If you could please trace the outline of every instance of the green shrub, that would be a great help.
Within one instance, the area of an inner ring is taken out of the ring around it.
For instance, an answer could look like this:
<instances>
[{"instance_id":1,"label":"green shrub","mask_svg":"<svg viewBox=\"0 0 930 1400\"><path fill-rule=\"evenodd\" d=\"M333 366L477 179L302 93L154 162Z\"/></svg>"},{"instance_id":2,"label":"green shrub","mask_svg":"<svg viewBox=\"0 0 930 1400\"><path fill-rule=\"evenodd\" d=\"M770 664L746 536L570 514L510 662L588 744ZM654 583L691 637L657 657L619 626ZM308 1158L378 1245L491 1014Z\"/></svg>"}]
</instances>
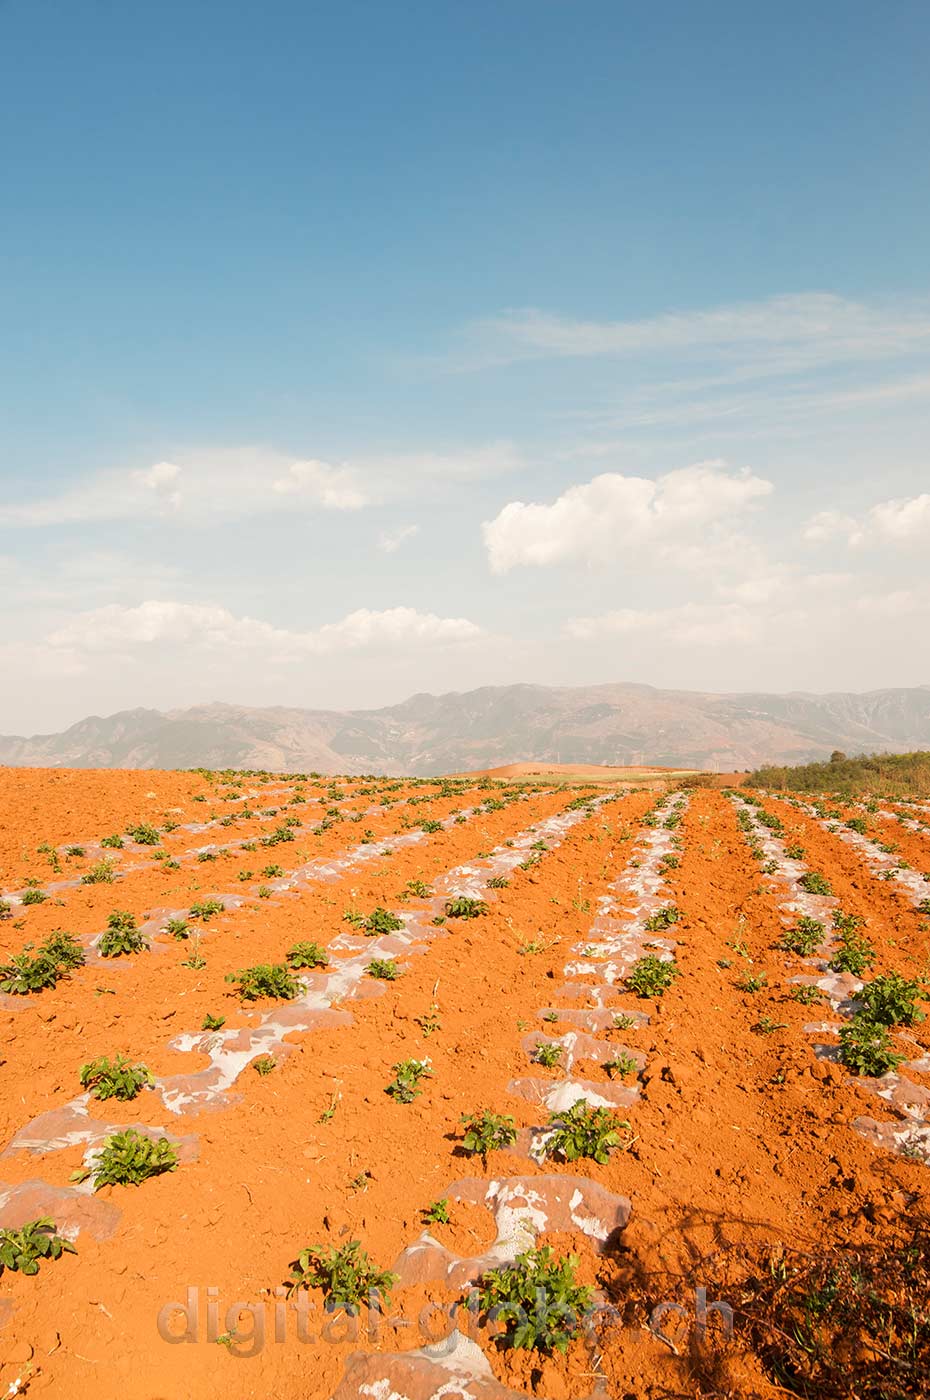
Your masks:
<instances>
[{"instance_id":1,"label":"green shrub","mask_svg":"<svg viewBox=\"0 0 930 1400\"><path fill-rule=\"evenodd\" d=\"M146 1085L154 1084L154 1077L144 1064L134 1064L118 1054L112 1062L104 1056L81 1067L79 1076L82 1087L89 1090L94 1098L101 1100L113 1098L123 1101L134 1099Z\"/></svg>"},{"instance_id":2,"label":"green shrub","mask_svg":"<svg viewBox=\"0 0 930 1400\"><path fill-rule=\"evenodd\" d=\"M581 1333L593 1307L593 1288L574 1282L579 1259L572 1254L556 1260L550 1246L544 1246L519 1255L513 1264L484 1273L476 1288L480 1313L502 1329L495 1337L498 1346L505 1348L529 1349L548 1354L554 1352L565 1353L571 1340Z\"/></svg>"},{"instance_id":3,"label":"green shrub","mask_svg":"<svg viewBox=\"0 0 930 1400\"><path fill-rule=\"evenodd\" d=\"M300 994L301 986L298 980L285 964L259 964L236 972L227 974L225 978L226 982L236 985L238 994L243 1001L252 1001L265 997L283 1000L293 1000Z\"/></svg>"},{"instance_id":4,"label":"green shrub","mask_svg":"<svg viewBox=\"0 0 930 1400\"><path fill-rule=\"evenodd\" d=\"M582 1158L591 1159L601 1164L606 1164L610 1152L620 1145L619 1127L629 1128L629 1124L616 1118L608 1109L592 1107L580 1098L568 1109L551 1115L549 1126L552 1131L547 1137L545 1151L547 1156L558 1155L571 1162Z\"/></svg>"},{"instance_id":5,"label":"green shrub","mask_svg":"<svg viewBox=\"0 0 930 1400\"><path fill-rule=\"evenodd\" d=\"M138 953L146 948L146 941L136 925L135 917L127 911L114 911L108 916L107 927L100 939L99 950L101 957L111 958Z\"/></svg>"},{"instance_id":6,"label":"green shrub","mask_svg":"<svg viewBox=\"0 0 930 1400\"><path fill-rule=\"evenodd\" d=\"M397 1275L374 1267L359 1240L353 1240L338 1249L314 1247L303 1250L290 1266L292 1275L287 1285L288 1298L301 1288L317 1288L323 1291L327 1311L343 1310L351 1316L356 1316L361 1305L371 1306L373 1301L387 1309L390 1305L390 1291L397 1282Z\"/></svg>"},{"instance_id":7,"label":"green shrub","mask_svg":"<svg viewBox=\"0 0 930 1400\"><path fill-rule=\"evenodd\" d=\"M19 1229L0 1229L0 1275L6 1270L30 1276L38 1274L41 1261L59 1259L63 1253L76 1253L75 1245L57 1234L57 1226L51 1218L43 1217L26 1223ZM17 1393L12 1386L7 1394Z\"/></svg>"},{"instance_id":8,"label":"green shrub","mask_svg":"<svg viewBox=\"0 0 930 1400\"><path fill-rule=\"evenodd\" d=\"M95 1156L90 1165L72 1174L71 1181L80 1182L92 1177L95 1191L106 1185L138 1185L151 1177L176 1170L178 1162L176 1149L166 1137L154 1140L130 1127L107 1138L101 1150Z\"/></svg>"}]
</instances>

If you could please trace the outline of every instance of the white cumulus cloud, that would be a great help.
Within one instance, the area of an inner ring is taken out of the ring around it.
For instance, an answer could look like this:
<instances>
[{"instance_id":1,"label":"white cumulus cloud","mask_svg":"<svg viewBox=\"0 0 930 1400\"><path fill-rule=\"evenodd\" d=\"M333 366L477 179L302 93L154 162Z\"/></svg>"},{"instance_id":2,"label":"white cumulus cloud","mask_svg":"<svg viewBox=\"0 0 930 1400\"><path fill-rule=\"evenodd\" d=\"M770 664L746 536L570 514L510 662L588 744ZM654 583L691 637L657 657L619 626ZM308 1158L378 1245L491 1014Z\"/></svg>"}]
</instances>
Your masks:
<instances>
[{"instance_id":1,"label":"white cumulus cloud","mask_svg":"<svg viewBox=\"0 0 930 1400\"><path fill-rule=\"evenodd\" d=\"M807 521L802 530L802 536L807 542L817 544L840 540L852 547L888 544L901 545L930 544L930 493L923 493L915 497L891 499L877 503L859 517L830 510L817 513Z\"/></svg>"},{"instance_id":2,"label":"white cumulus cloud","mask_svg":"<svg viewBox=\"0 0 930 1400\"><path fill-rule=\"evenodd\" d=\"M482 527L490 568L499 574L521 565L545 566L570 561L604 563L651 545L663 550L698 548L693 562L699 562L706 544L706 530L710 525L727 524L757 501L772 493L772 484L747 470L729 471L721 461L706 461L673 471L654 479L605 472L588 482L570 487L551 504L511 502Z\"/></svg>"}]
</instances>

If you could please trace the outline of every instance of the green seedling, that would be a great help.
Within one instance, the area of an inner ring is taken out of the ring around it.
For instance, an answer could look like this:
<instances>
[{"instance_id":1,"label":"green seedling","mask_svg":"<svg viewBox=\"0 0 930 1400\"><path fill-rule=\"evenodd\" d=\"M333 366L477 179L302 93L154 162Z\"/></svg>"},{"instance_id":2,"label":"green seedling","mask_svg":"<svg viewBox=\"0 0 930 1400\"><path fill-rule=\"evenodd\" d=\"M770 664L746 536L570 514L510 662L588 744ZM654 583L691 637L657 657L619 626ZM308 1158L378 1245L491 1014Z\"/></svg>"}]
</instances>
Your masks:
<instances>
[{"instance_id":1,"label":"green seedling","mask_svg":"<svg viewBox=\"0 0 930 1400\"><path fill-rule=\"evenodd\" d=\"M902 974L893 971L876 977L858 992L858 999L863 1005L870 1020L885 1026L912 1026L924 1020L926 1015L918 1006L918 1001L927 999L925 985L920 981L905 978Z\"/></svg>"},{"instance_id":2,"label":"green seedling","mask_svg":"<svg viewBox=\"0 0 930 1400\"><path fill-rule=\"evenodd\" d=\"M403 976L402 971L395 959L388 959L373 959L368 965L366 969L367 974L375 979L393 981Z\"/></svg>"},{"instance_id":3,"label":"green seedling","mask_svg":"<svg viewBox=\"0 0 930 1400\"><path fill-rule=\"evenodd\" d=\"M517 1133L513 1117L509 1115L500 1115L485 1111L462 1114L460 1121L464 1131L462 1147L466 1155L480 1155L485 1166L490 1151L501 1150L510 1146L516 1141Z\"/></svg>"},{"instance_id":4,"label":"green seedling","mask_svg":"<svg viewBox=\"0 0 930 1400\"><path fill-rule=\"evenodd\" d=\"M183 940L189 937L190 927L187 921L182 918L173 918L168 920L165 927L165 931L177 940Z\"/></svg>"},{"instance_id":5,"label":"green seedling","mask_svg":"<svg viewBox=\"0 0 930 1400\"><path fill-rule=\"evenodd\" d=\"M445 915L449 918L476 918L488 914L488 906L485 901L467 896L458 896L447 901L445 905Z\"/></svg>"},{"instance_id":6,"label":"green seedling","mask_svg":"<svg viewBox=\"0 0 930 1400\"><path fill-rule=\"evenodd\" d=\"M626 1052L620 1052L604 1063L603 1068L611 1079L615 1076L624 1078L633 1073L638 1073L638 1064L632 1055Z\"/></svg>"},{"instance_id":7,"label":"green seedling","mask_svg":"<svg viewBox=\"0 0 930 1400\"><path fill-rule=\"evenodd\" d=\"M24 891L21 901L23 906L31 906L38 905L44 902L50 897L40 889L35 887L29 887Z\"/></svg>"},{"instance_id":8,"label":"green seedling","mask_svg":"<svg viewBox=\"0 0 930 1400\"><path fill-rule=\"evenodd\" d=\"M665 993L679 974L677 964L672 960L663 960L653 954L647 954L637 961L626 979L627 987L640 998L659 998Z\"/></svg>"},{"instance_id":9,"label":"green seedling","mask_svg":"<svg viewBox=\"0 0 930 1400\"><path fill-rule=\"evenodd\" d=\"M508 879L502 875L490 877L486 883L488 888L493 889L499 889L508 888L510 883Z\"/></svg>"},{"instance_id":10,"label":"green seedling","mask_svg":"<svg viewBox=\"0 0 930 1400\"><path fill-rule=\"evenodd\" d=\"M816 1004L822 999L822 992L815 986L811 984L794 985L788 992L792 999L804 1005L809 1006Z\"/></svg>"},{"instance_id":11,"label":"green seedling","mask_svg":"<svg viewBox=\"0 0 930 1400\"><path fill-rule=\"evenodd\" d=\"M792 952L805 957L811 956L824 941L825 931L822 923L806 915L801 917L795 927L784 932L779 945L783 950Z\"/></svg>"},{"instance_id":12,"label":"green seedling","mask_svg":"<svg viewBox=\"0 0 930 1400\"><path fill-rule=\"evenodd\" d=\"M327 966L329 962L328 954L320 945L312 941L303 941L295 944L289 949L286 955L287 962L292 969L314 969Z\"/></svg>"},{"instance_id":13,"label":"green seedling","mask_svg":"<svg viewBox=\"0 0 930 1400\"><path fill-rule=\"evenodd\" d=\"M261 1076L265 1077L271 1074L277 1065L276 1059L270 1055L264 1055L257 1058L252 1062L254 1071Z\"/></svg>"},{"instance_id":14,"label":"green seedling","mask_svg":"<svg viewBox=\"0 0 930 1400\"><path fill-rule=\"evenodd\" d=\"M422 1211L422 1217L425 1223L432 1224L449 1224L451 1219L449 1211L448 1200L440 1199L431 1204Z\"/></svg>"},{"instance_id":15,"label":"green seedling","mask_svg":"<svg viewBox=\"0 0 930 1400\"><path fill-rule=\"evenodd\" d=\"M113 911L108 917L107 928L101 936L98 947L101 957L112 958L134 954L144 950L147 946L146 941L136 925L135 917L127 911Z\"/></svg>"},{"instance_id":16,"label":"green seedling","mask_svg":"<svg viewBox=\"0 0 930 1400\"><path fill-rule=\"evenodd\" d=\"M260 964L226 975L226 982L236 985L238 994L243 1001L251 1001L266 997L281 1000L293 1000L300 994L301 984L285 964Z\"/></svg>"},{"instance_id":17,"label":"green seedling","mask_svg":"<svg viewBox=\"0 0 930 1400\"><path fill-rule=\"evenodd\" d=\"M814 895L827 896L832 895L832 888L827 878L818 872L807 871L800 878L798 882L800 888L806 892Z\"/></svg>"},{"instance_id":18,"label":"green seedling","mask_svg":"<svg viewBox=\"0 0 930 1400\"><path fill-rule=\"evenodd\" d=\"M658 910L645 921L645 930L652 932L661 931L676 924L682 918L677 906L669 905Z\"/></svg>"},{"instance_id":19,"label":"green seedling","mask_svg":"<svg viewBox=\"0 0 930 1400\"><path fill-rule=\"evenodd\" d=\"M119 1053L112 1061L104 1056L82 1066L79 1075L81 1086L89 1091L93 1097L99 1100L117 1099L121 1101L133 1100L146 1086L154 1084L154 1077L145 1064L133 1064Z\"/></svg>"},{"instance_id":20,"label":"green seedling","mask_svg":"<svg viewBox=\"0 0 930 1400\"><path fill-rule=\"evenodd\" d=\"M150 846L157 846L162 838L158 829L149 823L143 823L127 830L128 836L139 845Z\"/></svg>"},{"instance_id":21,"label":"green seedling","mask_svg":"<svg viewBox=\"0 0 930 1400\"><path fill-rule=\"evenodd\" d=\"M59 1259L63 1253L76 1253L75 1245L58 1235L56 1223L49 1217L42 1217L26 1223L18 1229L0 1229L0 1275L6 1270L30 1276L37 1275L42 1261ZM17 1393L12 1386L7 1394Z\"/></svg>"},{"instance_id":22,"label":"green seedling","mask_svg":"<svg viewBox=\"0 0 930 1400\"><path fill-rule=\"evenodd\" d=\"M856 976L860 976L874 963L875 955L873 947L865 937L853 930L844 931L841 935L841 945L830 960L829 967L835 971L846 971Z\"/></svg>"},{"instance_id":23,"label":"green seedling","mask_svg":"<svg viewBox=\"0 0 930 1400\"><path fill-rule=\"evenodd\" d=\"M546 1067L552 1068L560 1063L563 1052L563 1046L552 1042L545 1042L537 1045L533 1055L534 1062Z\"/></svg>"},{"instance_id":24,"label":"green seedling","mask_svg":"<svg viewBox=\"0 0 930 1400\"><path fill-rule=\"evenodd\" d=\"M494 1338L499 1348L530 1349L545 1354L566 1352L571 1341L582 1332L593 1307L593 1288L575 1282L578 1258L571 1254L557 1261L550 1246L544 1246L519 1255L513 1264L484 1273L476 1288L479 1312L500 1328Z\"/></svg>"},{"instance_id":25,"label":"green seedling","mask_svg":"<svg viewBox=\"0 0 930 1400\"><path fill-rule=\"evenodd\" d=\"M189 910L189 918L207 923L215 916L225 911L225 904L214 897L192 904Z\"/></svg>"},{"instance_id":26,"label":"green seedling","mask_svg":"<svg viewBox=\"0 0 930 1400\"><path fill-rule=\"evenodd\" d=\"M382 907L378 906L365 918L360 927L365 934L370 937L386 934L403 929L404 925L404 920L393 912Z\"/></svg>"},{"instance_id":27,"label":"green seedling","mask_svg":"<svg viewBox=\"0 0 930 1400\"><path fill-rule=\"evenodd\" d=\"M137 1185L154 1176L177 1169L178 1161L176 1149L166 1137L154 1140L131 1128L107 1137L101 1150L94 1156L90 1165L80 1169L70 1179L78 1183L92 1178L95 1191L106 1185Z\"/></svg>"},{"instance_id":28,"label":"green seedling","mask_svg":"<svg viewBox=\"0 0 930 1400\"><path fill-rule=\"evenodd\" d=\"M567 1110L556 1112L551 1116L545 1144L545 1155L558 1156L572 1162L583 1158L606 1164L610 1153L622 1144L618 1128L629 1129L630 1123L618 1119L607 1108L593 1108L580 1098Z\"/></svg>"},{"instance_id":29,"label":"green seedling","mask_svg":"<svg viewBox=\"0 0 930 1400\"><path fill-rule=\"evenodd\" d=\"M118 834L114 834L103 837L100 843L101 847L115 849L124 849L124 843L123 838Z\"/></svg>"},{"instance_id":30,"label":"green seedling","mask_svg":"<svg viewBox=\"0 0 930 1400\"><path fill-rule=\"evenodd\" d=\"M221 1030L226 1022L226 1017L218 1017L210 1013L206 1013L203 1019L201 1029L213 1032Z\"/></svg>"},{"instance_id":31,"label":"green seedling","mask_svg":"<svg viewBox=\"0 0 930 1400\"><path fill-rule=\"evenodd\" d=\"M432 1074L429 1060L408 1059L394 1065L395 1078L386 1088L385 1092L399 1102L404 1103L412 1102L421 1092L421 1081Z\"/></svg>"},{"instance_id":32,"label":"green seedling","mask_svg":"<svg viewBox=\"0 0 930 1400\"><path fill-rule=\"evenodd\" d=\"M878 1078L895 1069L906 1059L905 1055L894 1050L889 1031L887 1027L873 1020L865 1013L860 1012L839 1030L840 1047L839 1056L841 1062L855 1073L868 1077Z\"/></svg>"},{"instance_id":33,"label":"green seedling","mask_svg":"<svg viewBox=\"0 0 930 1400\"><path fill-rule=\"evenodd\" d=\"M323 1292L327 1311L342 1310L352 1316L357 1315L362 1304L371 1308L373 1302L378 1310L390 1307L390 1291L397 1283L397 1274L375 1268L359 1240L353 1240L338 1249L314 1247L303 1250L291 1265L291 1277L287 1284L287 1297L304 1288L318 1288Z\"/></svg>"},{"instance_id":34,"label":"green seedling","mask_svg":"<svg viewBox=\"0 0 930 1400\"><path fill-rule=\"evenodd\" d=\"M91 868L81 876L81 883L88 885L106 883L113 883L114 877L115 862L109 859L104 858L94 864Z\"/></svg>"}]
</instances>

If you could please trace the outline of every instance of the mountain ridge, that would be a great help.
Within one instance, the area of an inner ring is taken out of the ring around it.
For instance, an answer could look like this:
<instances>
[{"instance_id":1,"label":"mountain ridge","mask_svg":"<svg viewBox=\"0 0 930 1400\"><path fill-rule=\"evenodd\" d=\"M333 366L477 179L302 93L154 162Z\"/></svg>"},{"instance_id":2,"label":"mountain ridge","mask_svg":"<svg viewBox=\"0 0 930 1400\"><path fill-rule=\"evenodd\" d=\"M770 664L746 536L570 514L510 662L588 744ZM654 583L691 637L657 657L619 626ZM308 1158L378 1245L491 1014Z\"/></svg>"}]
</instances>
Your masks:
<instances>
[{"instance_id":1,"label":"mountain ridge","mask_svg":"<svg viewBox=\"0 0 930 1400\"><path fill-rule=\"evenodd\" d=\"M128 767L133 768L236 767L298 771L407 773L421 775L478 769L520 760L580 763L647 764L730 770L775 763L802 763L828 756L832 750L882 752L930 746L930 685L885 688L867 692L723 692L669 690L625 681L580 687L553 687L526 683L436 694L420 692L395 705L366 710L313 709L289 706L249 707L219 701L168 711L137 707L106 716L90 715L58 734L0 737L0 764L14 766Z\"/></svg>"}]
</instances>

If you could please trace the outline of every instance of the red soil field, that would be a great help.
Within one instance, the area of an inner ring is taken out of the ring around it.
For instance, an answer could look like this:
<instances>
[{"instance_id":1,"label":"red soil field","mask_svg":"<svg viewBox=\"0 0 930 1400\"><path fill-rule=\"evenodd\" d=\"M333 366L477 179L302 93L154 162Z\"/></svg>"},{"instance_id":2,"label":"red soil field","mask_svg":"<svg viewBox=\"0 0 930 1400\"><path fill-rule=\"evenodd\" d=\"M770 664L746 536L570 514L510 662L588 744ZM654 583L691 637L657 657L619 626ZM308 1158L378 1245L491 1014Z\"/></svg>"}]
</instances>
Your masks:
<instances>
[{"instance_id":1,"label":"red soil field","mask_svg":"<svg viewBox=\"0 0 930 1400\"><path fill-rule=\"evenodd\" d=\"M0 972L61 929L75 936L87 960L40 991L0 993L0 1232L49 1216L76 1252L41 1261L38 1272L0 1271L0 1395L64 1395L71 1400L244 1400L248 1397L505 1397L879 1395L879 1390L830 1390L833 1363L854 1386L879 1374L892 1347L900 1395L921 1395L930 1343L926 1328L875 1333L839 1314L825 1291L815 1324L830 1341L829 1357L788 1376L790 1268L896 1256L926 1219L930 1042L926 1020L890 1030L903 1062L882 1077L855 1073L837 1053L863 983L892 972L917 980L928 971L928 919L915 880L930 868L930 838L881 810L858 845L842 822L781 800L703 788L662 794L630 781L574 783L521 771L444 780L333 779L187 773L0 770ZM502 1323L457 1304L483 1276L546 1244L593 1290L589 1323L559 1351L501 1346ZM342 1250L356 1239L378 1268L398 1275L383 1312L327 1310L320 1287L285 1290L302 1249ZM175 1146L177 1167L130 1186L71 1181L96 1161L108 1136L132 1125ZM329 962L300 970L294 998L243 1000L233 976L245 968L287 964L288 949L312 940ZM604 1109L617 1136L601 1160L558 1152L546 1137L576 1103ZM148 1067L155 1082L129 1102L90 1098L78 1079L83 1064L119 1054ZM485 1111L512 1117L516 1140L483 1156L467 1153L461 1117ZM859 919L872 961L860 978L828 967L841 945L835 913ZM99 938L114 910L130 914L145 940L137 953L105 958ZM665 991L637 996L627 980L645 959L673 971ZM782 945L803 914L822 923L823 943L805 956ZM405 1061L428 1062L409 1102L386 1092ZM395 959L401 976L380 981L365 968ZM423 1218L433 1203L445 1201L448 1223ZM443 1354L427 1348L457 1328ZM785 1273L776 1299L762 1284ZM872 848L899 841L899 858ZM377 909L396 916L366 929Z\"/></svg>"}]
</instances>

